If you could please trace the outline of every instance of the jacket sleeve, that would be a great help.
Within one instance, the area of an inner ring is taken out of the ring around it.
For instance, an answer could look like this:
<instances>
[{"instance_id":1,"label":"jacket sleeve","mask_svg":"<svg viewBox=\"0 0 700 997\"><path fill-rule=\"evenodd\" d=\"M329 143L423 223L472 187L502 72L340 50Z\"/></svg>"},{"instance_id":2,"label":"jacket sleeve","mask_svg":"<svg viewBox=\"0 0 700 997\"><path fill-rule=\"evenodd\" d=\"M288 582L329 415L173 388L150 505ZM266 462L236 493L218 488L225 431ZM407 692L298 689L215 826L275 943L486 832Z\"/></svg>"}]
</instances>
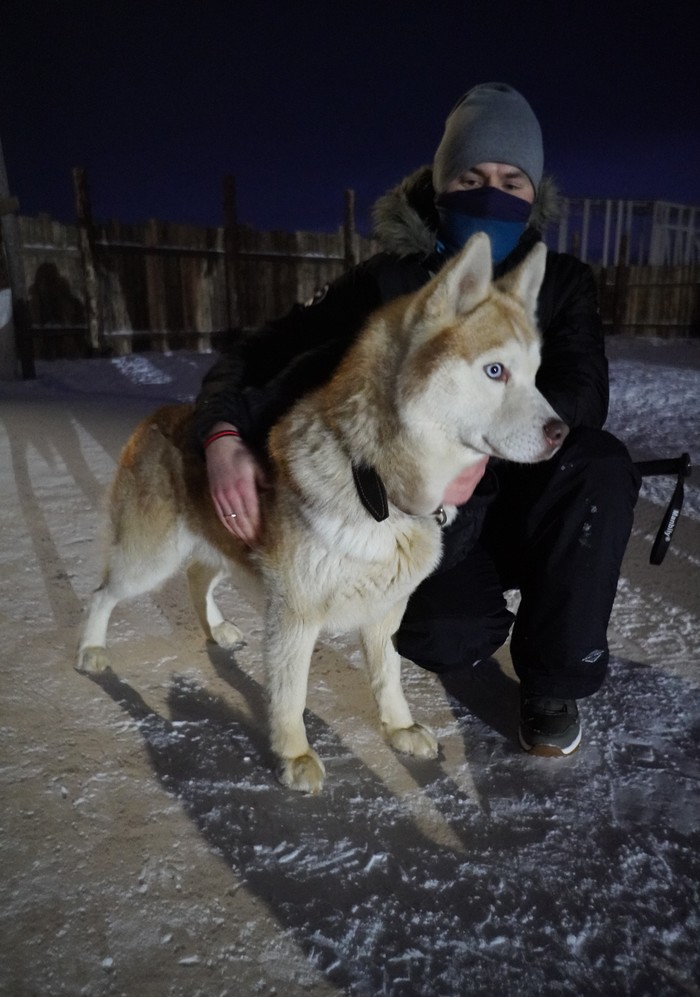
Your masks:
<instances>
[{"instance_id":1,"label":"jacket sleeve","mask_svg":"<svg viewBox=\"0 0 700 997\"><path fill-rule=\"evenodd\" d=\"M596 283L590 267L571 256L549 252L545 277L538 301L538 317L543 339L541 365L537 377L537 385L558 414L571 428L582 426L601 428L607 416L609 392L608 370Z\"/></svg>"},{"instance_id":2,"label":"jacket sleeve","mask_svg":"<svg viewBox=\"0 0 700 997\"><path fill-rule=\"evenodd\" d=\"M298 398L327 380L361 327L365 319L381 302L381 293L371 268L361 264L320 291L307 305L296 304L287 315L237 339L206 375L195 404L193 427L196 438L201 444L217 421L232 422L250 444L262 446L270 427Z\"/></svg>"}]
</instances>

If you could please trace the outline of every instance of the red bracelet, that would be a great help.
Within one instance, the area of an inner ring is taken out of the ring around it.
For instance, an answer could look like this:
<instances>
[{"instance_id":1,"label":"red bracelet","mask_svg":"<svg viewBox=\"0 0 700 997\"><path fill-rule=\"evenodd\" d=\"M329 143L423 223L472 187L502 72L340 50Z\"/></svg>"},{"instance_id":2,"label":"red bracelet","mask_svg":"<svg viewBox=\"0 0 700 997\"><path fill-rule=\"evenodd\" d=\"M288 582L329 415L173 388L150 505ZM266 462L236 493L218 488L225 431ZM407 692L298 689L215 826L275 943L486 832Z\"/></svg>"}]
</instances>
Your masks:
<instances>
[{"instance_id":1,"label":"red bracelet","mask_svg":"<svg viewBox=\"0 0 700 997\"><path fill-rule=\"evenodd\" d=\"M206 450L209 445L218 439L229 436L231 437L240 438L240 433L236 430L230 429L232 430L224 430L214 433L204 441L203 448Z\"/></svg>"}]
</instances>

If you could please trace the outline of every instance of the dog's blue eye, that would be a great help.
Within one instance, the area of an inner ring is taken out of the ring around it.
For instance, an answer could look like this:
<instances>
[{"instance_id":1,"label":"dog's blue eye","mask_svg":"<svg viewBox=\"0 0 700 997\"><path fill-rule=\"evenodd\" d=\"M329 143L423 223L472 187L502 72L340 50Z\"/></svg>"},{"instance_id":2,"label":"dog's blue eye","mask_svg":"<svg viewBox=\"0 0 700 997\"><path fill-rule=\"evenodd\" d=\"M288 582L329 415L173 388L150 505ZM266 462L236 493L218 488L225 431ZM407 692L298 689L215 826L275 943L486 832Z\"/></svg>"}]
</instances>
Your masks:
<instances>
[{"instance_id":1,"label":"dog's blue eye","mask_svg":"<svg viewBox=\"0 0 700 997\"><path fill-rule=\"evenodd\" d=\"M489 378L497 380L502 379L504 375L504 368L502 364L498 363L492 363L485 366L484 370Z\"/></svg>"}]
</instances>

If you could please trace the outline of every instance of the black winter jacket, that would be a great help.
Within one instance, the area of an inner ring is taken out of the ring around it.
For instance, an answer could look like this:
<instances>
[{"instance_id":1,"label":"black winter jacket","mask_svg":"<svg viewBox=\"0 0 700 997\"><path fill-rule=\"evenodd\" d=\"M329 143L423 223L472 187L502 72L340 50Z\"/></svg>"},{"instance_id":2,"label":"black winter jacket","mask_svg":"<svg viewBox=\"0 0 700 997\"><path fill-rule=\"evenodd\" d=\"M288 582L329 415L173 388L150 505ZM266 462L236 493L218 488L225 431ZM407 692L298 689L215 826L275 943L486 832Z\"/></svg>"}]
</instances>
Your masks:
<instances>
[{"instance_id":1,"label":"black winter jacket","mask_svg":"<svg viewBox=\"0 0 700 997\"><path fill-rule=\"evenodd\" d=\"M321 291L306 305L298 304L286 315L237 340L231 353L224 354L205 378L194 413L194 432L201 443L217 420L233 423L251 445L263 451L269 428L302 395L326 381L371 312L394 297L419 289L445 262L435 251L435 219L430 169L424 167L379 201L375 209L375 234L386 249L357 266ZM538 301L538 319L543 341L541 366L537 378L538 387L568 426L601 427L606 419L608 400L608 376L595 282L589 267L570 255L550 252ZM514 267L541 237L539 229L551 214L556 194L548 181L543 182L529 227L512 253L495 271L496 277Z\"/></svg>"}]
</instances>

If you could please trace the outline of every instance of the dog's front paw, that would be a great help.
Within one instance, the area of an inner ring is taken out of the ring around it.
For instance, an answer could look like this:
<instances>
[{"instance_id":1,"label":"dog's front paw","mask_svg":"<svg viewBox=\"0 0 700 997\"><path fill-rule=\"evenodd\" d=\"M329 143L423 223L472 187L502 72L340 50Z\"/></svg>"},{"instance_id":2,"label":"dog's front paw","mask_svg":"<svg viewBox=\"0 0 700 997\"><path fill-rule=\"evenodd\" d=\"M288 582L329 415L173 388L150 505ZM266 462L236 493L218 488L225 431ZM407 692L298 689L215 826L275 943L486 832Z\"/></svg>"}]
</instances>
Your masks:
<instances>
[{"instance_id":1,"label":"dog's front paw","mask_svg":"<svg viewBox=\"0 0 700 997\"><path fill-rule=\"evenodd\" d=\"M438 753L438 741L430 729L420 724L414 724L407 728L400 728L390 729L385 727L385 733L390 744L396 751L422 758L436 758Z\"/></svg>"},{"instance_id":2,"label":"dog's front paw","mask_svg":"<svg viewBox=\"0 0 700 997\"><path fill-rule=\"evenodd\" d=\"M211 628L212 638L217 645L228 650L233 650L242 647L245 643L244 636L241 630L234 624L228 621L223 622Z\"/></svg>"},{"instance_id":3,"label":"dog's front paw","mask_svg":"<svg viewBox=\"0 0 700 997\"><path fill-rule=\"evenodd\" d=\"M322 761L313 749L309 748L305 754L292 758L281 758L277 771L277 777L282 784L296 791L317 794L322 788L325 775L325 768Z\"/></svg>"},{"instance_id":4,"label":"dog's front paw","mask_svg":"<svg viewBox=\"0 0 700 997\"><path fill-rule=\"evenodd\" d=\"M110 660L109 655L105 647L97 646L90 646L82 648L75 666L79 672L93 674L104 672L110 665Z\"/></svg>"}]
</instances>

